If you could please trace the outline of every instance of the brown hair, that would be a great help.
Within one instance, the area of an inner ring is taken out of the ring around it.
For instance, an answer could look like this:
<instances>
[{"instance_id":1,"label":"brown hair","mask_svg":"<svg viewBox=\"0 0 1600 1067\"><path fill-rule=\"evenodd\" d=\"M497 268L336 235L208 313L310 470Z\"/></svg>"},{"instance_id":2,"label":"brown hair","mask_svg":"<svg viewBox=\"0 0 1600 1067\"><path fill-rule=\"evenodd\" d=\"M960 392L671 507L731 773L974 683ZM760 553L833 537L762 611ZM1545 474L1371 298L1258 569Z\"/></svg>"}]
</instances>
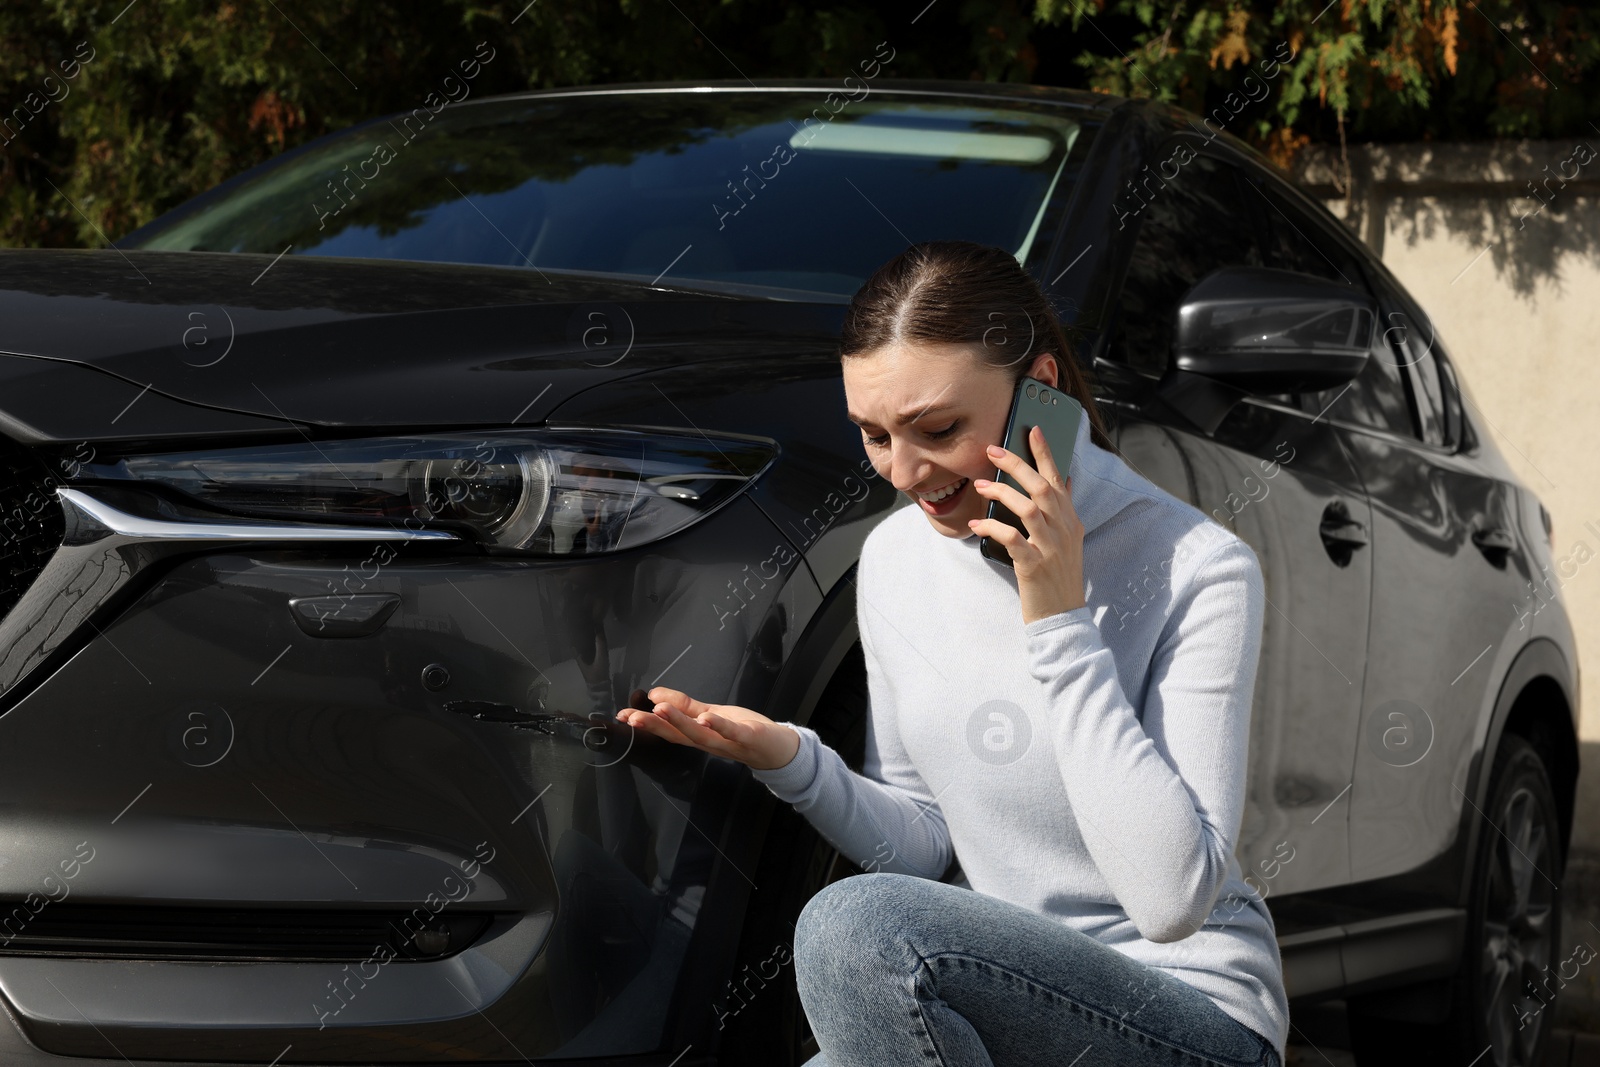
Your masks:
<instances>
[{"instance_id":1,"label":"brown hair","mask_svg":"<svg viewBox=\"0 0 1600 1067\"><path fill-rule=\"evenodd\" d=\"M934 240L914 244L879 268L856 292L845 314L840 347L840 359L860 358L892 343L955 343L981 346L980 359L989 366L1010 370L1013 387L1026 373L1038 352L1056 355L1060 371L1058 385L1080 402L1090 421L1092 442L1115 454L1085 372L1076 359L1058 319L1036 279L1025 271L1014 255L1001 248L960 240Z\"/></svg>"}]
</instances>

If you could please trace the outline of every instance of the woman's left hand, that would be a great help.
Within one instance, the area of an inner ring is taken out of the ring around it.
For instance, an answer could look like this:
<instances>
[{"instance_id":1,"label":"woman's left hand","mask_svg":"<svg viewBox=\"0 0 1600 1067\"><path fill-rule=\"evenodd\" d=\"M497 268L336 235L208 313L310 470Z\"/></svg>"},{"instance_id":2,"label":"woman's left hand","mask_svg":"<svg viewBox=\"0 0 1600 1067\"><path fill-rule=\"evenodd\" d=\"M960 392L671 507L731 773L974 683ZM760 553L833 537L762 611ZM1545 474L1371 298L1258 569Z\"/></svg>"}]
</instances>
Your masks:
<instances>
[{"instance_id":1,"label":"woman's left hand","mask_svg":"<svg viewBox=\"0 0 1600 1067\"><path fill-rule=\"evenodd\" d=\"M1040 466L1037 470L1017 455L996 445L987 449L999 469L1009 474L1027 491L1027 495L1004 483L975 478L974 491L1009 508L1023 523L1028 535L997 519L974 519L968 524L976 535L993 537L1007 550L1014 563L1025 624L1086 605L1081 557L1084 529L1071 503L1071 478L1062 476L1054 463L1042 430L1036 426L1030 432L1030 446Z\"/></svg>"}]
</instances>

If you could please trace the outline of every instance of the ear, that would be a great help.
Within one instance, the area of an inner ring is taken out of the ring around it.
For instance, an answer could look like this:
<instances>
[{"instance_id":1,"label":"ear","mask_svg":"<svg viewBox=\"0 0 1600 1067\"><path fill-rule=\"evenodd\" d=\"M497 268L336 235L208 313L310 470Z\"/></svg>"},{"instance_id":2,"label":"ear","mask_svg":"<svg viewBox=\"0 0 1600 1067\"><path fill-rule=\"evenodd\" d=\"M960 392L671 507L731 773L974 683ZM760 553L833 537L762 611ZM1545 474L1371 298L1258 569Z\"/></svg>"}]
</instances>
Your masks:
<instances>
[{"instance_id":1,"label":"ear","mask_svg":"<svg viewBox=\"0 0 1600 1067\"><path fill-rule=\"evenodd\" d=\"M1041 352L1035 358L1027 375L1054 388L1059 388L1059 365L1054 355L1048 352Z\"/></svg>"}]
</instances>

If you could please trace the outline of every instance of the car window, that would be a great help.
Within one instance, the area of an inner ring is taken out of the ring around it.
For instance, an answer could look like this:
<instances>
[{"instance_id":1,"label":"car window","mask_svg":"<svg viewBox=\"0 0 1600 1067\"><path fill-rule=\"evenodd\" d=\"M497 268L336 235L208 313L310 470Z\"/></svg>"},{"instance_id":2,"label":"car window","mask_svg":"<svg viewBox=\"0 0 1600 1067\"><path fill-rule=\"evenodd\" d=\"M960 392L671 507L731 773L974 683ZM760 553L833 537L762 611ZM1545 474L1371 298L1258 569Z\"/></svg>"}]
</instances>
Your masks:
<instances>
[{"instance_id":1,"label":"car window","mask_svg":"<svg viewBox=\"0 0 1600 1067\"><path fill-rule=\"evenodd\" d=\"M1448 355L1437 345L1434 352L1436 367L1439 373L1444 401L1444 444L1451 449L1459 448L1463 443L1463 419L1461 394L1454 367Z\"/></svg>"},{"instance_id":2,"label":"car window","mask_svg":"<svg viewBox=\"0 0 1600 1067\"><path fill-rule=\"evenodd\" d=\"M1162 176L1176 164L1177 174L1164 182L1149 180L1145 196L1124 195L1115 205L1120 217L1138 227L1120 297L1108 355L1144 374L1159 377L1168 367L1173 339L1175 315L1181 296L1203 278L1223 266L1265 266L1254 226L1235 176L1235 168L1186 140L1159 149L1154 158L1168 162ZM1177 145L1187 149L1188 161L1178 163Z\"/></svg>"},{"instance_id":3,"label":"car window","mask_svg":"<svg viewBox=\"0 0 1600 1067\"><path fill-rule=\"evenodd\" d=\"M1065 200L1091 139L1089 120L1031 102L977 106L874 94L834 109L812 94L741 90L724 92L627 92L489 101L369 123L285 155L127 235L118 247L395 259L593 272L633 277L795 289L850 297L879 266L918 240L959 239L1005 248L1025 264L1048 242L1048 208Z\"/></svg>"},{"instance_id":4,"label":"car window","mask_svg":"<svg viewBox=\"0 0 1600 1067\"><path fill-rule=\"evenodd\" d=\"M1267 266L1309 274L1371 293L1360 255L1264 178L1251 175L1244 184L1262 201L1267 229ZM1416 436L1403 369L1405 357L1392 350L1383 331L1376 329L1371 354L1360 374L1350 382L1324 390L1301 393L1301 408L1316 415L1411 436Z\"/></svg>"},{"instance_id":5,"label":"car window","mask_svg":"<svg viewBox=\"0 0 1600 1067\"><path fill-rule=\"evenodd\" d=\"M1445 402L1435 353L1427 349L1424 344L1413 343L1413 347L1423 349L1414 356L1415 360L1411 365L1422 425L1423 439L1432 445L1446 446L1450 444L1446 427Z\"/></svg>"},{"instance_id":6,"label":"car window","mask_svg":"<svg viewBox=\"0 0 1600 1067\"><path fill-rule=\"evenodd\" d=\"M1374 277L1384 305L1381 310L1382 322L1390 344L1402 353L1401 362L1409 371L1423 441L1442 447L1454 446L1454 420L1450 416L1450 403L1454 398L1447 396L1439 365L1445 353L1435 322L1401 286L1381 277Z\"/></svg>"}]
</instances>

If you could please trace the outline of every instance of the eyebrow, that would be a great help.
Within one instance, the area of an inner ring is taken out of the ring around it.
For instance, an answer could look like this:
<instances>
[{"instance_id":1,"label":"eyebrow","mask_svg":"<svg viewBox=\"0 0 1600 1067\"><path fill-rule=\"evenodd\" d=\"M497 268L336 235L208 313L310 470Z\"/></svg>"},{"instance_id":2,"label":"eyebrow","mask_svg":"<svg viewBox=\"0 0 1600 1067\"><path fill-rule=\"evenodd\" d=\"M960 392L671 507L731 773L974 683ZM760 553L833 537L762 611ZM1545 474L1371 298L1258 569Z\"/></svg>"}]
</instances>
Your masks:
<instances>
[{"instance_id":1,"label":"eyebrow","mask_svg":"<svg viewBox=\"0 0 1600 1067\"><path fill-rule=\"evenodd\" d=\"M946 411L956 405L945 403L926 408L902 413L896 417L896 425L904 425L923 415ZM871 421L850 413L846 412L849 420L859 425L863 425Z\"/></svg>"}]
</instances>

